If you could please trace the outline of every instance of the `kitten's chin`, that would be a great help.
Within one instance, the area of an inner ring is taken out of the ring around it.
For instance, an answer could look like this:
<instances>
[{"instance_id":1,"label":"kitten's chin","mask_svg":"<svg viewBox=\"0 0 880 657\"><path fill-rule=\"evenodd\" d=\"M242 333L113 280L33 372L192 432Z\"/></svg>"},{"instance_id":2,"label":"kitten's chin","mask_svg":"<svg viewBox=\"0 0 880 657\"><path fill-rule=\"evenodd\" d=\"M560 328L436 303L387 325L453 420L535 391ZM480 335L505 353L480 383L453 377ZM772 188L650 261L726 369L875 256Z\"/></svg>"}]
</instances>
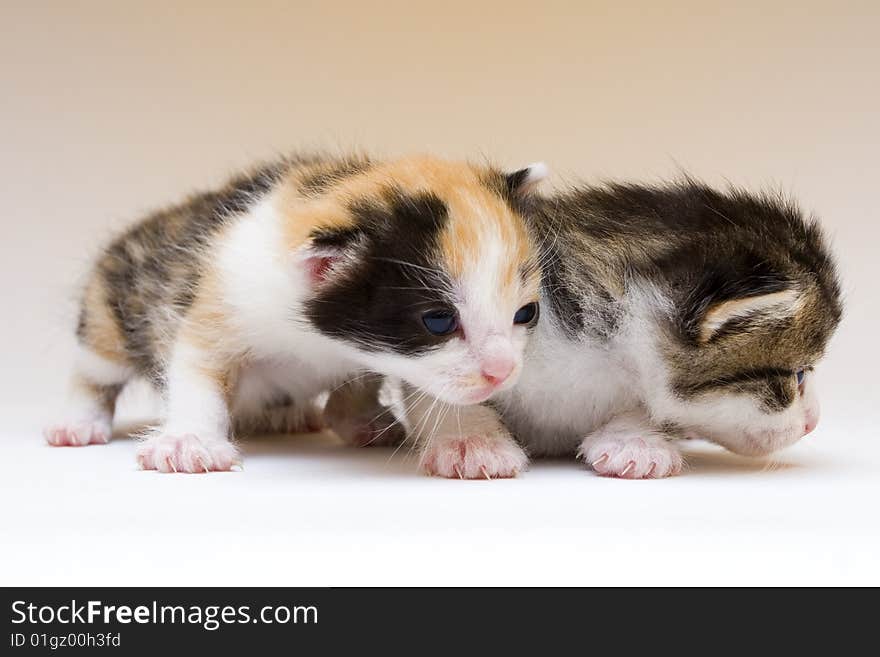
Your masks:
<instances>
[{"instance_id":1,"label":"kitten's chin","mask_svg":"<svg viewBox=\"0 0 880 657\"><path fill-rule=\"evenodd\" d=\"M488 386L485 388L475 389L464 389L460 391L452 391L454 392L445 391L441 394L434 395L439 399L447 404L464 406L478 404L487 401L500 389L494 386Z\"/></svg>"},{"instance_id":2,"label":"kitten's chin","mask_svg":"<svg viewBox=\"0 0 880 657\"><path fill-rule=\"evenodd\" d=\"M470 393L465 403L470 404L476 404L484 402L490 399L498 390L495 386L488 389Z\"/></svg>"},{"instance_id":3,"label":"kitten's chin","mask_svg":"<svg viewBox=\"0 0 880 657\"><path fill-rule=\"evenodd\" d=\"M490 385L474 390L468 391L465 395L465 400L460 403L467 404L477 404L485 402L502 392L509 390L516 382L516 376L505 381L499 385Z\"/></svg>"},{"instance_id":4,"label":"kitten's chin","mask_svg":"<svg viewBox=\"0 0 880 657\"><path fill-rule=\"evenodd\" d=\"M777 432L773 431L752 432L744 432L734 437L729 436L721 437L703 436L708 440L715 443L740 456L753 457L764 457L790 446L799 441L804 436L795 431Z\"/></svg>"}]
</instances>

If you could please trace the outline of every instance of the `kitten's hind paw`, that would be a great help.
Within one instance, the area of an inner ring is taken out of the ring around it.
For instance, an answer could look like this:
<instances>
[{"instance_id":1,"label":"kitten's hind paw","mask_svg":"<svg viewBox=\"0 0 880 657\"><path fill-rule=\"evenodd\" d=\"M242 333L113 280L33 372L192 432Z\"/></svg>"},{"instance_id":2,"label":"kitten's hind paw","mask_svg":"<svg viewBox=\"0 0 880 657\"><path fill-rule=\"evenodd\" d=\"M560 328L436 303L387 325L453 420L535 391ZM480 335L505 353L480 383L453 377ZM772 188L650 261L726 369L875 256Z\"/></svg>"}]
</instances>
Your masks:
<instances>
[{"instance_id":1,"label":"kitten's hind paw","mask_svg":"<svg viewBox=\"0 0 880 657\"><path fill-rule=\"evenodd\" d=\"M48 444L52 446L80 446L104 444L108 443L112 434L111 421L103 419L86 420L60 423L48 426L44 429L43 434Z\"/></svg>"},{"instance_id":2,"label":"kitten's hind paw","mask_svg":"<svg viewBox=\"0 0 880 657\"><path fill-rule=\"evenodd\" d=\"M158 434L146 438L137 449L137 461L143 470L155 470L165 473L199 473L215 471L228 471L241 464L238 449L226 439L202 440L194 434L176 435Z\"/></svg>"},{"instance_id":3,"label":"kitten's hind paw","mask_svg":"<svg viewBox=\"0 0 880 657\"><path fill-rule=\"evenodd\" d=\"M322 414L319 410L309 407L301 407L291 404L268 407L257 412L243 414L235 419L235 435L250 436L273 434L280 434L317 433L327 428Z\"/></svg>"},{"instance_id":4,"label":"kitten's hind paw","mask_svg":"<svg viewBox=\"0 0 880 657\"><path fill-rule=\"evenodd\" d=\"M331 425L331 429L346 443L355 447L380 447L401 445L406 438L406 433L403 427L392 418L372 421L365 420L361 422L357 420L336 422Z\"/></svg>"}]
</instances>

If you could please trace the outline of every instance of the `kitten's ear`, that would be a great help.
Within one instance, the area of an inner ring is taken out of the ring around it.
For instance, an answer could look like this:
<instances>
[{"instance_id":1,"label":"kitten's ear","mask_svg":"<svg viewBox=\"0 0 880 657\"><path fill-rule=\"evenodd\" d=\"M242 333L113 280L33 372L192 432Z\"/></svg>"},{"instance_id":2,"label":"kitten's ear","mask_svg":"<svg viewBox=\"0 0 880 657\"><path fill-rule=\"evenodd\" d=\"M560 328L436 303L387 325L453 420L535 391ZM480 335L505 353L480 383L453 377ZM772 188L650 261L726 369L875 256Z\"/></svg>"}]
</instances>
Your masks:
<instances>
[{"instance_id":1,"label":"kitten's ear","mask_svg":"<svg viewBox=\"0 0 880 657\"><path fill-rule=\"evenodd\" d=\"M507 187L512 196L524 196L533 193L541 182L549 176L549 170L546 164L539 162L530 165L524 168L505 175Z\"/></svg>"},{"instance_id":2,"label":"kitten's ear","mask_svg":"<svg viewBox=\"0 0 880 657\"><path fill-rule=\"evenodd\" d=\"M709 341L730 321L747 317L754 317L757 321L782 318L790 316L797 310L799 295L797 289L789 289L774 292L717 302L708 307L699 325L698 339L701 344Z\"/></svg>"},{"instance_id":3,"label":"kitten's ear","mask_svg":"<svg viewBox=\"0 0 880 657\"><path fill-rule=\"evenodd\" d=\"M328 280L339 267L343 263L351 258L361 236L360 230L347 228L339 230L323 230L313 233L308 242L298 250L297 257L303 266L312 285L318 285Z\"/></svg>"}]
</instances>

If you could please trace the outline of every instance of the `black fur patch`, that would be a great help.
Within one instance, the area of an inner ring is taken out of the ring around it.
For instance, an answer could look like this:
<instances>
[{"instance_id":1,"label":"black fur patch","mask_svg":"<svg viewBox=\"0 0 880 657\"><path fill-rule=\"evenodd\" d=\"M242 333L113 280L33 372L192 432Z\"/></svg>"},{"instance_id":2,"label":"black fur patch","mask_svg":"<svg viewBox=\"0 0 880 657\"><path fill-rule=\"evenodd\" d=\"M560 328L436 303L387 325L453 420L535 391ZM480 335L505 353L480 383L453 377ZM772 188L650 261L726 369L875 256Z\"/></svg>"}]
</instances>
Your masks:
<instances>
[{"instance_id":1,"label":"black fur patch","mask_svg":"<svg viewBox=\"0 0 880 657\"><path fill-rule=\"evenodd\" d=\"M698 383L689 384L686 388L681 385L678 389L679 392L694 394L722 387L740 385L748 383L762 382L774 378L794 378L795 372L779 368L760 368L762 369L749 370L719 377Z\"/></svg>"},{"instance_id":2,"label":"black fur patch","mask_svg":"<svg viewBox=\"0 0 880 657\"><path fill-rule=\"evenodd\" d=\"M451 283L441 267L436 264L437 241L449 214L445 203L434 194L408 195L390 188L382 202L365 200L354 203L350 209L357 219L357 228L338 231L323 231L313 236L317 243L352 252L351 261L335 274L306 306L305 317L324 333L347 341L369 350L389 350L404 354L418 354L437 347L457 335L437 336L428 333L422 322L422 316L426 311L452 307L449 291Z\"/></svg>"},{"instance_id":3,"label":"black fur patch","mask_svg":"<svg viewBox=\"0 0 880 657\"><path fill-rule=\"evenodd\" d=\"M538 211L539 198L536 194L522 193L520 188L528 176L530 169L525 169L507 174L492 170L483 178L482 182L488 189L502 198L517 213L525 215Z\"/></svg>"},{"instance_id":4,"label":"black fur patch","mask_svg":"<svg viewBox=\"0 0 880 657\"><path fill-rule=\"evenodd\" d=\"M350 246L366 233L362 226L355 226L349 228L329 230L318 230L313 232L310 236L314 245L318 247L327 247L333 249L344 249Z\"/></svg>"},{"instance_id":5,"label":"black fur patch","mask_svg":"<svg viewBox=\"0 0 880 657\"><path fill-rule=\"evenodd\" d=\"M770 412L782 411L792 404L798 393L794 371L778 368L762 368L719 377L710 380L694 383L681 384L674 386L675 392L684 398L707 392L727 391L750 394L760 399L764 407Z\"/></svg>"},{"instance_id":6,"label":"black fur patch","mask_svg":"<svg viewBox=\"0 0 880 657\"><path fill-rule=\"evenodd\" d=\"M680 331L688 339L696 343L700 330L700 326L707 312L713 304L780 292L790 288L792 284L789 278L767 262L766 257L747 252L734 254L719 262L709 263L692 278L690 284L691 288L682 303L678 317ZM676 267L676 263L694 261L698 256L693 253L694 246L676 251L657 263L657 267L667 271ZM719 332L714 335L715 340L725 333Z\"/></svg>"},{"instance_id":7,"label":"black fur patch","mask_svg":"<svg viewBox=\"0 0 880 657\"><path fill-rule=\"evenodd\" d=\"M84 306L79 311L76 333L77 338L81 341L85 339L87 324L87 310Z\"/></svg>"},{"instance_id":8,"label":"black fur patch","mask_svg":"<svg viewBox=\"0 0 880 657\"><path fill-rule=\"evenodd\" d=\"M562 265L557 258L550 256L546 260L543 270L542 284L544 301L549 304L563 331L570 337L576 337L584 328L585 324L582 306L573 289L566 284L565 278L561 269Z\"/></svg>"},{"instance_id":9,"label":"black fur patch","mask_svg":"<svg viewBox=\"0 0 880 657\"><path fill-rule=\"evenodd\" d=\"M793 376L784 378L778 377L768 379L763 389L758 393L761 398L766 409L771 412L777 412L785 410L793 403L797 396L797 387Z\"/></svg>"},{"instance_id":10,"label":"black fur patch","mask_svg":"<svg viewBox=\"0 0 880 657\"><path fill-rule=\"evenodd\" d=\"M279 175L287 167L284 162L265 165L251 173L237 177L228 183L225 188L216 193L207 195L209 202L213 202L213 213L217 219L243 212L249 208L257 198L268 191L277 181Z\"/></svg>"}]
</instances>

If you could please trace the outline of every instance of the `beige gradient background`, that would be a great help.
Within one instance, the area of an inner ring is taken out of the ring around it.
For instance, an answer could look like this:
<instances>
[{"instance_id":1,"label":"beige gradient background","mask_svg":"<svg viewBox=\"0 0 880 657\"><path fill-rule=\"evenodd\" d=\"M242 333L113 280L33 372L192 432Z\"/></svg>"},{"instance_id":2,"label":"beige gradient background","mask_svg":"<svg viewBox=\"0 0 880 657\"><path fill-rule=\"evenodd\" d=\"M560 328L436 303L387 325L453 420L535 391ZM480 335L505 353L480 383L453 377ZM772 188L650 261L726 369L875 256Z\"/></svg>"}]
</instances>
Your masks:
<instances>
[{"instance_id":1,"label":"beige gradient background","mask_svg":"<svg viewBox=\"0 0 880 657\"><path fill-rule=\"evenodd\" d=\"M386 155L424 150L455 157L487 157L512 167L543 159L554 172L553 182L609 178L664 179L684 169L713 183L785 190L819 216L835 244L848 301L846 318L819 373L825 414L813 442L856 463L878 447L877 306L880 156L880 2L714 2L703 0L664 2L345 2L0 2L0 171L2 239L0 246L2 405L8 419L24 408L40 409L58 402L70 360L78 283L96 251L114 231L150 209L222 179L233 168L297 147L361 148ZM29 426L42 417L37 411L23 420Z\"/></svg>"},{"instance_id":2,"label":"beige gradient background","mask_svg":"<svg viewBox=\"0 0 880 657\"><path fill-rule=\"evenodd\" d=\"M4 401L29 402L60 392L78 285L94 253L118 227L188 191L218 182L235 167L297 147L361 148L387 155L426 150L454 157L489 157L509 167L544 159L560 180L619 178L654 179L675 176L681 168L710 181L785 189L822 218L836 245L849 298L847 318L825 369L859 397L857 381L872 382L877 358L869 342L875 318L876 245L880 232L877 211L880 98L880 4L873 2L558 2L330 3L308 2L4 2L0 3L0 179L3 201L0 271L5 319L0 326L4 368L15 382Z\"/></svg>"}]
</instances>

